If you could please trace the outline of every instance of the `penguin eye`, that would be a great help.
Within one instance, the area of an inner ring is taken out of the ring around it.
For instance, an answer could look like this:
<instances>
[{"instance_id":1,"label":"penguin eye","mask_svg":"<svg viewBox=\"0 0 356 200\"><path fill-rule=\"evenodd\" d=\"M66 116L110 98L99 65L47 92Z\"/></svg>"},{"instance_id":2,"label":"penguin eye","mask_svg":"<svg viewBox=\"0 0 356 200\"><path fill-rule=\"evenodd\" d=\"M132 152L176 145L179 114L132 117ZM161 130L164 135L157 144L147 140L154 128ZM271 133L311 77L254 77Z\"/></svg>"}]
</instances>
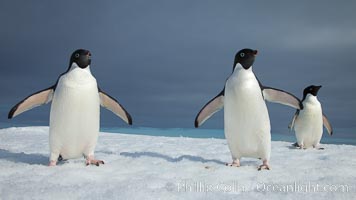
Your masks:
<instances>
[{"instance_id":1,"label":"penguin eye","mask_svg":"<svg viewBox=\"0 0 356 200\"><path fill-rule=\"evenodd\" d=\"M241 54L240 52L240 57L244 57L245 55L246 54L242 52Z\"/></svg>"},{"instance_id":2,"label":"penguin eye","mask_svg":"<svg viewBox=\"0 0 356 200\"><path fill-rule=\"evenodd\" d=\"M77 53L76 55L75 53L75 58L79 58L80 55Z\"/></svg>"}]
</instances>

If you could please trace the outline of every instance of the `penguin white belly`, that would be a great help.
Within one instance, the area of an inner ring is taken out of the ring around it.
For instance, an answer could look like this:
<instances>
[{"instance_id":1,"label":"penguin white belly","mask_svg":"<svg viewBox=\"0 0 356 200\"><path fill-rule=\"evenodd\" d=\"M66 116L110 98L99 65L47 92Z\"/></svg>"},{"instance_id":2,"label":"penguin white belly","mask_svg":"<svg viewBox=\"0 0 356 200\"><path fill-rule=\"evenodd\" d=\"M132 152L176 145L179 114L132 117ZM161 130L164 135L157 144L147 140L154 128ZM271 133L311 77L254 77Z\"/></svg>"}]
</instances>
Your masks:
<instances>
[{"instance_id":1,"label":"penguin white belly","mask_svg":"<svg viewBox=\"0 0 356 200\"><path fill-rule=\"evenodd\" d=\"M251 157L265 159L269 160L270 154L271 137L270 132L270 122L267 108L264 100L262 96L260 87L252 71L250 70L240 70L233 73L233 75L227 80L225 88L224 112L225 134L233 159L239 159L242 157Z\"/></svg>"},{"instance_id":2,"label":"penguin white belly","mask_svg":"<svg viewBox=\"0 0 356 200\"><path fill-rule=\"evenodd\" d=\"M304 109L300 111L299 115L296 120L295 123L295 127L294 127L297 140L298 144L302 145L306 148L314 146L317 146L320 142L322 135L323 130L322 111L320 103L315 99L314 98L316 97L309 97L313 99L307 100L304 104L303 102L304 108Z\"/></svg>"},{"instance_id":3,"label":"penguin white belly","mask_svg":"<svg viewBox=\"0 0 356 200\"><path fill-rule=\"evenodd\" d=\"M65 159L76 158L93 154L97 141L99 131L100 111L100 103L96 79L91 74L89 69L81 69L77 67L73 69L59 79L57 87L55 91L51 108L50 119L50 149L51 155L50 160L57 160L59 154Z\"/></svg>"}]
</instances>

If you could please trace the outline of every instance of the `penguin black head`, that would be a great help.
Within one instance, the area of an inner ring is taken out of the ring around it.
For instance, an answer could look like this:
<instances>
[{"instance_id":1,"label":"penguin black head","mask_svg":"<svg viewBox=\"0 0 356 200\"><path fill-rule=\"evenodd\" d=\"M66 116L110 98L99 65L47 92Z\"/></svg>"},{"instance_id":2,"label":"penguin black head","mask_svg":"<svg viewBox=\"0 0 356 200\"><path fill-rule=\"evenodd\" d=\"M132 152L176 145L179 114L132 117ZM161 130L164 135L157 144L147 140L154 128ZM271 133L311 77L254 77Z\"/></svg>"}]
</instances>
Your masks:
<instances>
[{"instance_id":1,"label":"penguin black head","mask_svg":"<svg viewBox=\"0 0 356 200\"><path fill-rule=\"evenodd\" d=\"M307 87L306 87L303 92L303 99L305 99L308 94L310 94L314 96L317 96L317 94L319 90L322 86L321 85L319 86L312 85Z\"/></svg>"},{"instance_id":2,"label":"penguin black head","mask_svg":"<svg viewBox=\"0 0 356 200\"><path fill-rule=\"evenodd\" d=\"M83 69L87 67L91 64L91 55L90 51L83 49L79 49L75 51L74 51L71 56L70 60L70 64L69 68L75 62L79 67Z\"/></svg>"},{"instance_id":3,"label":"penguin black head","mask_svg":"<svg viewBox=\"0 0 356 200\"><path fill-rule=\"evenodd\" d=\"M257 50L247 49L243 49L236 53L234 63L233 69L235 69L236 64L239 63L240 63L245 70L249 69L252 65L254 63L255 57L256 56L258 52Z\"/></svg>"}]
</instances>

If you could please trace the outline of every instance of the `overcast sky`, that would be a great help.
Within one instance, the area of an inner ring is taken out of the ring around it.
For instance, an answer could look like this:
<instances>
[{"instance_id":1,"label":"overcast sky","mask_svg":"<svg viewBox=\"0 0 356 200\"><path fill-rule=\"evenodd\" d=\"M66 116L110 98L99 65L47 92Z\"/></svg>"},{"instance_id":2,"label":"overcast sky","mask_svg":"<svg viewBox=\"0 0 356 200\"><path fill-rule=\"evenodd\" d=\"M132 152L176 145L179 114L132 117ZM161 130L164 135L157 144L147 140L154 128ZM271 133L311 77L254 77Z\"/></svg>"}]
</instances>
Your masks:
<instances>
[{"instance_id":1,"label":"overcast sky","mask_svg":"<svg viewBox=\"0 0 356 200\"><path fill-rule=\"evenodd\" d=\"M165 0L139 1L60 1L55 3L46 1L5 0L0 2L0 87L1 93L0 106L0 120L4 123L48 124L49 105L29 111L10 121L6 119L8 110L15 104L31 93L53 85L60 74L67 69L71 53L76 49L85 48L92 52L92 72L102 89L120 101L132 116L136 126L161 127L193 127L194 117L206 102L219 93L231 71L235 53L242 48L250 48L260 50L252 69L263 84L286 90L301 98L303 89L310 84L323 85L318 95L325 113L336 128L356 127L356 64L356 1L350 1L218 1L169 1ZM293 109L280 105L268 104L273 130L285 130L294 113ZM102 111L102 126L126 126L121 120L107 111ZM203 128L223 128L223 116L221 111L205 123Z\"/></svg>"}]
</instances>

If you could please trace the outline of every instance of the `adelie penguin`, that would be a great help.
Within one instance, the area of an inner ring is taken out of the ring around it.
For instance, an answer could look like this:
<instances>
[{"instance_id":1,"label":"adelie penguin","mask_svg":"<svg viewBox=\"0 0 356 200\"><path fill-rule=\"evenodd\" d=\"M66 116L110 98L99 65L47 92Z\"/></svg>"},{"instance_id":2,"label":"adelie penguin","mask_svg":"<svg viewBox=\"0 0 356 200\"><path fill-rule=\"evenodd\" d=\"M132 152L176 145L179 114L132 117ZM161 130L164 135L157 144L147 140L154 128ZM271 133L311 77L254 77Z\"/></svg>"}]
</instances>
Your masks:
<instances>
[{"instance_id":1,"label":"adelie penguin","mask_svg":"<svg viewBox=\"0 0 356 200\"><path fill-rule=\"evenodd\" d=\"M275 102L290 106L297 109L301 109L301 104L298 98L291 94L282 90L264 86L258 80L253 72L252 67L258 50L246 49L241 49L235 56L232 74L228 78L222 91L202 108L196 117L195 122L195 127L199 127L210 117L216 112L224 107L224 130L228 145L231 152L233 162L226 165L239 167L241 157L251 157L261 159L264 163L259 166L258 170L265 169L270 169L269 162L270 158L271 146L270 119L265 101Z\"/></svg>"},{"instance_id":2,"label":"adelie penguin","mask_svg":"<svg viewBox=\"0 0 356 200\"><path fill-rule=\"evenodd\" d=\"M34 107L48 103L52 101L50 113L49 137L50 155L50 159L49 166L56 166L57 160L77 158L85 156L87 165L93 164L98 166L105 163L94 158L94 152L98 137L99 132L100 110L100 105L111 111L122 119L128 124L132 125L132 119L129 114L116 99L108 95L99 88L96 80L91 73L90 69L91 59L91 54L88 50L80 49L71 54L69 66L66 72L60 75L55 84L48 88L35 93L27 97L12 108L8 115L9 119L14 117Z\"/></svg>"},{"instance_id":3,"label":"adelie penguin","mask_svg":"<svg viewBox=\"0 0 356 200\"><path fill-rule=\"evenodd\" d=\"M318 92L322 86L316 86L312 85L305 88L303 92L303 100L302 98L303 109L297 109L297 110L289 126L290 130L294 129L297 141L298 142L293 145L302 149L312 147L320 149L319 146L320 142L323 132L323 124L330 136L334 133L331 125L328 119L323 113L321 105L317 97Z\"/></svg>"}]
</instances>

